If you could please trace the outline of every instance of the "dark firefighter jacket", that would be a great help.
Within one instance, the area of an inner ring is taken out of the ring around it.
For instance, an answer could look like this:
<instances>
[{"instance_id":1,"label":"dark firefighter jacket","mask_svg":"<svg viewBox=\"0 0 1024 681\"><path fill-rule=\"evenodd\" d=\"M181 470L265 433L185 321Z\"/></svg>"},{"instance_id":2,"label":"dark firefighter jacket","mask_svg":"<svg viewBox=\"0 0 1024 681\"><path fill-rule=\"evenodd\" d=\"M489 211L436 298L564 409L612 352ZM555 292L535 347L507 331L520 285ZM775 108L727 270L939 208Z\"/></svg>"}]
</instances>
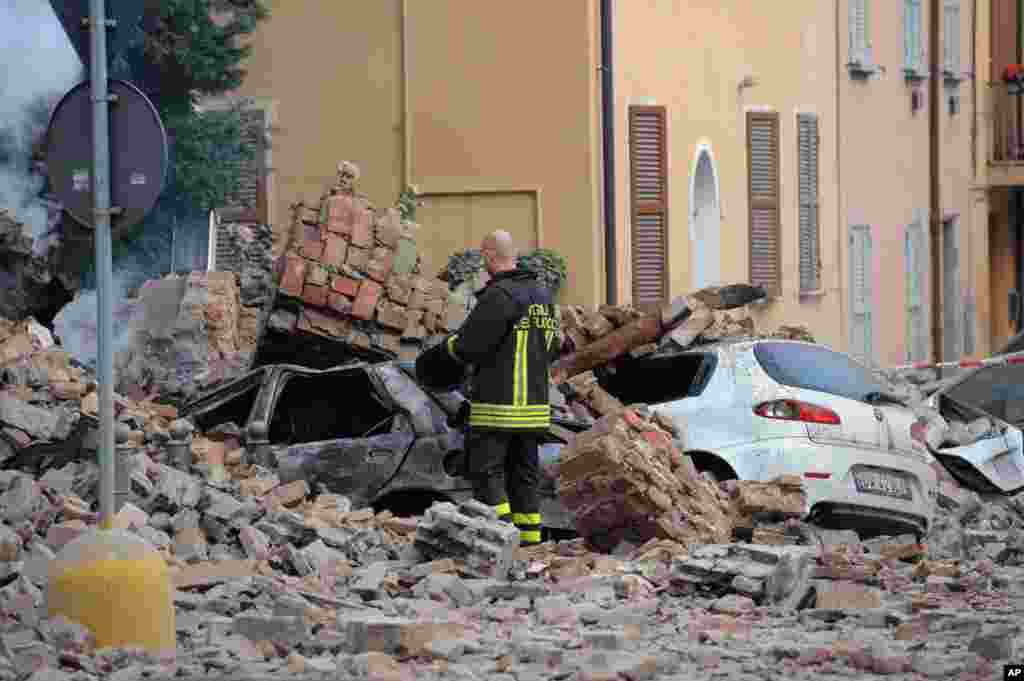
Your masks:
<instances>
[{"instance_id":1,"label":"dark firefighter jacket","mask_svg":"<svg viewBox=\"0 0 1024 681\"><path fill-rule=\"evenodd\" d=\"M495 275L479 295L477 304L461 328L447 340L448 351L455 359L475 366L469 423L472 428L526 432L546 430L550 426L549 371L551 362L558 353L558 322L550 291L536 282L535 274L517 269Z\"/></svg>"}]
</instances>

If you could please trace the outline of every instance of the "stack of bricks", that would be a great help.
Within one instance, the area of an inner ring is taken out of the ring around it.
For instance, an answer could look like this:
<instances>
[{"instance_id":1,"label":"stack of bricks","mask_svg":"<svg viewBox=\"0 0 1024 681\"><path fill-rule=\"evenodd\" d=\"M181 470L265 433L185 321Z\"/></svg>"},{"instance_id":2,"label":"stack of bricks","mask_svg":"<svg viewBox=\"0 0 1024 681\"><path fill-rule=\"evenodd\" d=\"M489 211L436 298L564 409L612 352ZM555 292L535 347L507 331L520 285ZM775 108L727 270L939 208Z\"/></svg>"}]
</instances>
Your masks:
<instances>
[{"instance_id":1,"label":"stack of bricks","mask_svg":"<svg viewBox=\"0 0 1024 681\"><path fill-rule=\"evenodd\" d=\"M414 545L425 561L451 557L460 562L462 571L469 575L484 578L505 579L512 565L519 543L519 531L514 525L498 520L494 509L476 501L468 501L456 506L450 502L436 503L427 510L417 529Z\"/></svg>"},{"instance_id":2,"label":"stack of bricks","mask_svg":"<svg viewBox=\"0 0 1024 681\"><path fill-rule=\"evenodd\" d=\"M414 359L424 342L458 329L468 314L467 302L451 296L446 282L421 276L425 268L416 245L417 224L404 220L396 208L377 213L366 198L356 193L353 184L359 172L351 163L340 163L338 183L316 204L298 204L292 244L285 255L277 306L271 317L271 328L288 333L304 332L346 343L359 350L376 350L405 359Z\"/></svg>"}]
</instances>

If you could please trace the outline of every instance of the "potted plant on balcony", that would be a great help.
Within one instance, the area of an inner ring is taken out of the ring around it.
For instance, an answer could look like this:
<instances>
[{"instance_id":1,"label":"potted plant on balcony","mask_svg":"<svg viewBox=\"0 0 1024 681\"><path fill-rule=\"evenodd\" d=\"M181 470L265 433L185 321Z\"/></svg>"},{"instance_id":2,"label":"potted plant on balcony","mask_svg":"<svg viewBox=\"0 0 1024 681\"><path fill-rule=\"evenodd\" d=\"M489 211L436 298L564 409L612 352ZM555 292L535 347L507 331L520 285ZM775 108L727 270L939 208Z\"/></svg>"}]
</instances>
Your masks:
<instances>
[{"instance_id":1,"label":"potted plant on balcony","mask_svg":"<svg viewBox=\"0 0 1024 681\"><path fill-rule=\"evenodd\" d=\"M1008 86L1008 93L1015 95L1020 95L1024 90L1024 65L1020 64L1012 64L1007 66L1003 73L1003 80Z\"/></svg>"}]
</instances>

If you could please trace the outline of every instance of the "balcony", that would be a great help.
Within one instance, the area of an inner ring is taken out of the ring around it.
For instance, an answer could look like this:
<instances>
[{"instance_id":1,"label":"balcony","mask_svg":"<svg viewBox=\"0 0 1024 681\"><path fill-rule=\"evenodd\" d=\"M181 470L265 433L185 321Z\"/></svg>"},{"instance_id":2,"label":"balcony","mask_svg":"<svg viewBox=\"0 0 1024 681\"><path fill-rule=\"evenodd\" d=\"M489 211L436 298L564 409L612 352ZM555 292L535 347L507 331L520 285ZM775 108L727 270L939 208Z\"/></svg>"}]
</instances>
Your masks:
<instances>
[{"instance_id":1,"label":"balcony","mask_svg":"<svg viewBox=\"0 0 1024 681\"><path fill-rule=\"evenodd\" d=\"M1017 87L1001 82L989 83L992 129L992 146L990 159L989 180L990 186L1024 186L1024 95L1015 93L1020 91Z\"/></svg>"}]
</instances>

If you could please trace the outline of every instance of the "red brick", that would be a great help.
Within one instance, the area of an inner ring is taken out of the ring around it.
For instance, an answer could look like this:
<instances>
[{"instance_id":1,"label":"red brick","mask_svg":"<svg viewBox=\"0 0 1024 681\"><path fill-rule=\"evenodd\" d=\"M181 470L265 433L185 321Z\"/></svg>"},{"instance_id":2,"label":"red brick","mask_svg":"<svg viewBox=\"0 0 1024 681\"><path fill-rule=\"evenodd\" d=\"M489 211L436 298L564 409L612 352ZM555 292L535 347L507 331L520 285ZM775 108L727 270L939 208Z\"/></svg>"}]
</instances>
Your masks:
<instances>
[{"instance_id":1,"label":"red brick","mask_svg":"<svg viewBox=\"0 0 1024 681\"><path fill-rule=\"evenodd\" d=\"M354 298L358 292L360 281L342 276L336 276L332 279L331 286L333 291L344 295L350 298Z\"/></svg>"},{"instance_id":2,"label":"red brick","mask_svg":"<svg viewBox=\"0 0 1024 681\"><path fill-rule=\"evenodd\" d=\"M307 262L302 258L295 256L286 256L285 265L280 288L282 293L295 297L299 297L302 293L305 277Z\"/></svg>"},{"instance_id":3,"label":"red brick","mask_svg":"<svg viewBox=\"0 0 1024 681\"><path fill-rule=\"evenodd\" d=\"M353 200L350 195L342 194L338 194L328 198L328 217L331 219L339 219L350 224L353 211Z\"/></svg>"},{"instance_id":4,"label":"red brick","mask_svg":"<svg viewBox=\"0 0 1024 681\"><path fill-rule=\"evenodd\" d=\"M351 227L351 240L352 244L365 248L371 247L373 241L373 231L371 221L371 215L370 211L362 207L356 207L354 210L354 217Z\"/></svg>"},{"instance_id":5,"label":"red brick","mask_svg":"<svg viewBox=\"0 0 1024 681\"><path fill-rule=\"evenodd\" d=\"M350 298L342 294L334 292L330 292L327 297L327 306L342 315L350 315L351 313L353 304Z\"/></svg>"},{"instance_id":6,"label":"red brick","mask_svg":"<svg viewBox=\"0 0 1024 681\"><path fill-rule=\"evenodd\" d=\"M329 234L326 239L324 251L321 260L325 264L337 268L345 264L348 246L346 242L339 236L333 234Z\"/></svg>"},{"instance_id":7,"label":"red brick","mask_svg":"<svg viewBox=\"0 0 1024 681\"><path fill-rule=\"evenodd\" d=\"M373 250L373 253L367 265L367 274L376 281L382 283L386 281L392 270L394 261L394 251L388 248L380 247Z\"/></svg>"},{"instance_id":8,"label":"red brick","mask_svg":"<svg viewBox=\"0 0 1024 681\"><path fill-rule=\"evenodd\" d=\"M671 442L668 436L661 432L648 430L643 432L642 435L645 440L654 447L658 449L666 449L670 446Z\"/></svg>"},{"instance_id":9,"label":"red brick","mask_svg":"<svg viewBox=\"0 0 1024 681\"><path fill-rule=\"evenodd\" d=\"M373 318L375 310L383 290L380 284L366 279L361 285L353 306L352 316L364 320L369 320Z\"/></svg>"},{"instance_id":10,"label":"red brick","mask_svg":"<svg viewBox=\"0 0 1024 681\"><path fill-rule=\"evenodd\" d=\"M315 260L320 260L323 254L325 244L319 229L318 229L315 236L311 237L308 233L301 250L301 253L304 257Z\"/></svg>"},{"instance_id":11,"label":"red brick","mask_svg":"<svg viewBox=\"0 0 1024 681\"><path fill-rule=\"evenodd\" d=\"M303 301L310 305L321 307L325 306L327 302L327 295L328 291L325 287L306 284L303 290L302 297Z\"/></svg>"}]
</instances>

